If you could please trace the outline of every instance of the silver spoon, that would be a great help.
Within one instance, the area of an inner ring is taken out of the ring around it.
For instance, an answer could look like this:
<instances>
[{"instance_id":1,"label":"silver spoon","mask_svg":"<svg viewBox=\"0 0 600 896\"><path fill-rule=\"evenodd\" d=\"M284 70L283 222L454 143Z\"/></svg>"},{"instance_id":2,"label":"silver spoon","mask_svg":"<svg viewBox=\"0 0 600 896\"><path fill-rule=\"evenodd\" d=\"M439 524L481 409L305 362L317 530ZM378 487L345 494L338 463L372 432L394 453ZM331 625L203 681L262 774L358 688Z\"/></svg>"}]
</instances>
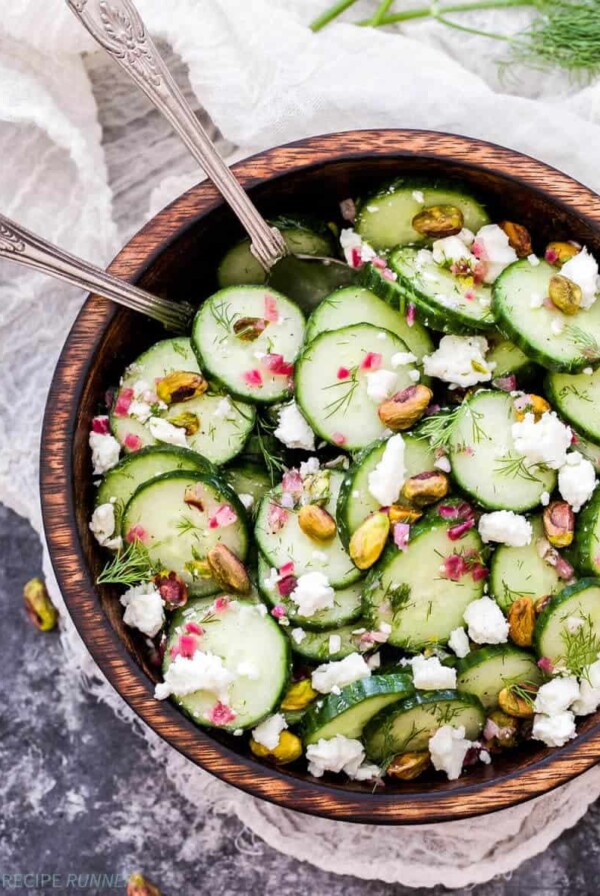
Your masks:
<instances>
[{"instance_id":1,"label":"silver spoon","mask_svg":"<svg viewBox=\"0 0 600 896\"><path fill-rule=\"evenodd\" d=\"M91 35L127 73L168 121L241 222L251 241L251 250L267 273L289 253L281 232L268 224L221 157L168 70L165 63L147 31L141 17L132 0L65 0L70 8ZM295 255L290 260L299 259L345 270L340 272L341 278L351 280L351 269L339 259L302 255ZM294 270L294 279L299 273L292 264L290 271Z\"/></svg>"},{"instance_id":2,"label":"silver spoon","mask_svg":"<svg viewBox=\"0 0 600 896\"><path fill-rule=\"evenodd\" d=\"M32 233L4 216L0 215L0 256L45 273L74 285L102 296L157 320L170 330L179 333L187 333L195 310L186 303L178 303L154 296L127 282L123 281L82 259L68 253L57 246Z\"/></svg>"}]
</instances>

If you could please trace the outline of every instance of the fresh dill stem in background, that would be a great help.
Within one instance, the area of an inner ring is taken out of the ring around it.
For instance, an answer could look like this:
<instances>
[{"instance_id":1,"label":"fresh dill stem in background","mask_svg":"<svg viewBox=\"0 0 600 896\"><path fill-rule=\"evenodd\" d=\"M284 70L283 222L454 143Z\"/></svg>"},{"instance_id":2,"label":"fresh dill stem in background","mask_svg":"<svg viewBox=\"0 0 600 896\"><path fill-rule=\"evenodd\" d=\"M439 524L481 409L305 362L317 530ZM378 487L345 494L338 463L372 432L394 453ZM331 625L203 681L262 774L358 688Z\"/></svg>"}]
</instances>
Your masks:
<instances>
[{"instance_id":1,"label":"fresh dill stem in background","mask_svg":"<svg viewBox=\"0 0 600 896\"><path fill-rule=\"evenodd\" d=\"M554 67L562 68L583 79L590 80L600 72L600 0L476 0L471 2L441 4L436 2L397 13L393 12L393 3L381 2L372 17L359 21L357 25L375 27L399 24L431 18L450 28L505 42L509 48L509 58L503 62L503 66L515 62L542 69ZM484 31L447 17L480 10L518 8L531 8L533 15L531 23L515 35ZM319 31L351 6L352 2L338 2L312 23L312 30Z\"/></svg>"},{"instance_id":2,"label":"fresh dill stem in background","mask_svg":"<svg viewBox=\"0 0 600 896\"><path fill-rule=\"evenodd\" d=\"M452 437L462 406L458 405L457 407L451 410L442 410L437 413L432 415L424 420L419 424L417 432L418 436L428 439L432 449L447 447Z\"/></svg>"},{"instance_id":3,"label":"fresh dill stem in background","mask_svg":"<svg viewBox=\"0 0 600 896\"><path fill-rule=\"evenodd\" d=\"M156 574L157 570L151 561L148 550L138 539L129 544L126 548L118 553L104 568L96 580L97 585L110 584L131 586L150 579Z\"/></svg>"},{"instance_id":4,"label":"fresh dill stem in background","mask_svg":"<svg viewBox=\"0 0 600 896\"><path fill-rule=\"evenodd\" d=\"M588 678L587 667L595 661L600 651L600 637L595 633L593 620L587 615L583 617L583 625L572 633L565 629L560 633L566 650L563 658L568 671L579 678Z\"/></svg>"},{"instance_id":5,"label":"fresh dill stem in background","mask_svg":"<svg viewBox=\"0 0 600 896\"><path fill-rule=\"evenodd\" d=\"M281 456L270 451L265 440L265 436L271 436L276 426L257 415L256 422L256 434L259 450L261 454L271 481L271 485L274 486L279 474L285 470L285 465Z\"/></svg>"}]
</instances>

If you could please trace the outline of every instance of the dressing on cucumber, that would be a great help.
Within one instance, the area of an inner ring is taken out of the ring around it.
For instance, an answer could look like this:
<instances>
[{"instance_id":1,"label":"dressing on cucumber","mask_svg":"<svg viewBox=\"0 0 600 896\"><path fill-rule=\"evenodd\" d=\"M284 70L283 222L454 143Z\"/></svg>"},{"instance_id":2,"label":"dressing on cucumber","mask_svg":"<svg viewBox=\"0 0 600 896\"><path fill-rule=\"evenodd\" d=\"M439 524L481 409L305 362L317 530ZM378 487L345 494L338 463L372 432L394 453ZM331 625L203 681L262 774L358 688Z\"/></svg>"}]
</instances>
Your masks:
<instances>
[{"instance_id":1,"label":"dressing on cucumber","mask_svg":"<svg viewBox=\"0 0 600 896\"><path fill-rule=\"evenodd\" d=\"M458 663L457 690L462 693L470 693L479 699L487 713L498 707L498 695L502 689L521 684L536 686L542 683L543 675L538 667L534 656L529 652L513 645L501 644L481 648L472 651Z\"/></svg>"}]
</instances>

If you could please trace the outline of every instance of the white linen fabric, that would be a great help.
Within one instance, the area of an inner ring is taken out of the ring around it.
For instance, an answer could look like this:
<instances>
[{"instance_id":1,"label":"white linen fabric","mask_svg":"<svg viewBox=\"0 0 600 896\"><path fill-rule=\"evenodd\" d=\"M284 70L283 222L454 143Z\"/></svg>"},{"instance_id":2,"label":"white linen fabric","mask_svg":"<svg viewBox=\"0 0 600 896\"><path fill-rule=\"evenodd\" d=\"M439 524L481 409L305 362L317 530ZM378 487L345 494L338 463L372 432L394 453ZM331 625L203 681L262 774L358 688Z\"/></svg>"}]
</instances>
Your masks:
<instances>
[{"instance_id":1,"label":"white linen fabric","mask_svg":"<svg viewBox=\"0 0 600 896\"><path fill-rule=\"evenodd\" d=\"M497 73L504 45L425 22L400 32L354 28L342 20L315 36L306 26L327 0L139 0L139 7L153 34L166 40L186 65L193 93L224 136L220 144L230 159L282 142L317 133L361 127L412 127L461 133L501 143L544 160L596 189L600 188L600 84L578 85L562 74L512 67ZM141 132L134 152L120 153L118 139L107 148L108 133L125 127L145 101L126 91L121 109L118 76L101 55L81 56L95 47L61 0L4 2L0 34L0 210L69 249L102 265L147 217L199 178L190 159L172 165L164 143ZM235 814L273 847L327 870L413 886L466 886L512 870L577 821L600 792L600 770L592 770L573 783L531 803L495 815L492 825L466 821L398 829L346 824L309 818L256 800L222 784L182 758L145 728L149 748L188 801ZM3 387L0 393L0 500L28 518L41 531L37 478L39 433L46 394L58 353L82 301L82 294L0 261L0 337ZM65 612L46 554L45 569L54 598L62 610L62 636L67 659L65 675L103 699L135 726L140 724L95 668ZM475 12L466 19L481 28L521 27L528 13ZM376 0L364 1L344 16L347 21L373 11Z\"/></svg>"}]
</instances>

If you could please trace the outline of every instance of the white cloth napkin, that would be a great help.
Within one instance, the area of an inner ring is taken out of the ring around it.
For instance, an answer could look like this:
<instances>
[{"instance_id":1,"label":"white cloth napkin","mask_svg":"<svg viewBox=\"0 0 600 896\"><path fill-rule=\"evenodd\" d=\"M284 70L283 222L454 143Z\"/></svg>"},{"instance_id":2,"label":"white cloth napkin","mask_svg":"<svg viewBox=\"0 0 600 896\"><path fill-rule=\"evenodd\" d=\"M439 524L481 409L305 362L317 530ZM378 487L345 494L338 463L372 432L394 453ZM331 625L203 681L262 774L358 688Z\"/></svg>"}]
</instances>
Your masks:
<instances>
[{"instance_id":1,"label":"white cloth napkin","mask_svg":"<svg viewBox=\"0 0 600 896\"><path fill-rule=\"evenodd\" d=\"M409 27L404 34L353 27L349 22L373 11L376 0L365 0L317 36L305 26L328 0L139 0L139 7L153 34L167 40L187 65L193 91L227 140L239 146L236 156L311 134L352 128L411 127L461 133L501 143L544 160L596 189L600 188L600 85L572 84L565 75L508 66L500 77L497 63L506 51L504 45L426 22ZM88 71L99 63L79 55L95 47L61 0L24 0L3 4L0 37L0 210L67 248L98 263L105 263L134 228L198 177L191 163L183 175L148 184L123 206L120 176L137 166L144 172L159 155L150 145L128 158L114 159L109 179ZM512 869L574 823L600 791L600 772L596 771L542 799L495 816L493 824L466 822L398 830L326 822L283 811L227 788L195 768L146 731L152 751L187 799L232 810L273 846L330 870L418 886L463 886ZM37 487L38 439L47 389L58 353L83 296L3 261L0 265L0 334L2 373L0 396L0 499L41 527ZM122 714L128 712L94 668L67 617L62 633L71 671ZM468 22L492 30L521 27L527 11L473 13ZM61 601L46 558L46 568L57 601Z\"/></svg>"}]
</instances>

